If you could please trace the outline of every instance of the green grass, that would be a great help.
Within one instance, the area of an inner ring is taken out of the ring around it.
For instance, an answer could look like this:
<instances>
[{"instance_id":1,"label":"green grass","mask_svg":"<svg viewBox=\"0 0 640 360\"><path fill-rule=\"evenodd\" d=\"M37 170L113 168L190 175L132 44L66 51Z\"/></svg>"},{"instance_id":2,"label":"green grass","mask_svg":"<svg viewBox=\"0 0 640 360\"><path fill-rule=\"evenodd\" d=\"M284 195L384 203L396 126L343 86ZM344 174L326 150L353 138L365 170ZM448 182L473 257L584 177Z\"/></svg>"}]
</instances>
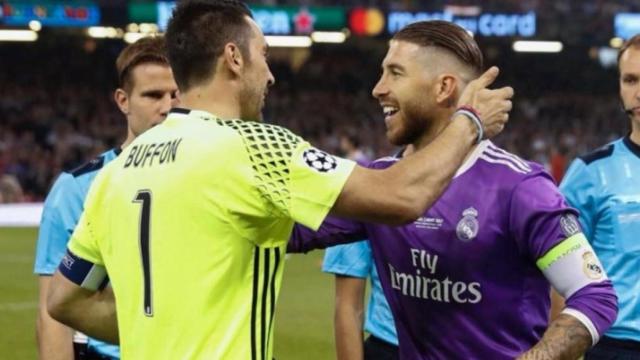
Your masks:
<instances>
[{"instance_id":1,"label":"green grass","mask_svg":"<svg viewBox=\"0 0 640 360\"><path fill-rule=\"evenodd\" d=\"M334 358L333 331L332 323L333 315L333 277L319 272L323 252L315 252L308 255L297 255L290 257L287 261L282 289L277 307L274 356L279 360L292 360L296 359L321 360ZM37 278L33 273L33 259L37 229L22 229L0 228L0 359L9 354L11 359L19 360L36 359L35 330L35 323L37 307Z\"/></svg>"},{"instance_id":2,"label":"green grass","mask_svg":"<svg viewBox=\"0 0 640 360\"><path fill-rule=\"evenodd\" d=\"M0 230L0 330L2 334L0 338L0 354L11 355L11 359L36 359L35 330L35 324L37 304L37 278L33 273L33 256L37 231L33 229L4 229Z\"/></svg>"}]
</instances>

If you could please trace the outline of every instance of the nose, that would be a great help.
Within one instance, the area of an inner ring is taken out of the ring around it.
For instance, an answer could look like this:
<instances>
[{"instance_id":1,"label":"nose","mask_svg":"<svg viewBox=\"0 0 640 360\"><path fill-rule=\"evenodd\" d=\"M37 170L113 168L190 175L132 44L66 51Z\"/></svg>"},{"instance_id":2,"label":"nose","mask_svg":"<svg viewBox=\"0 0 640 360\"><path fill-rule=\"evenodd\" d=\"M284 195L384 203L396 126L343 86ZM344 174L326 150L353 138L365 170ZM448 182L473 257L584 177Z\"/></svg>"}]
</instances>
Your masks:
<instances>
[{"instance_id":1,"label":"nose","mask_svg":"<svg viewBox=\"0 0 640 360\"><path fill-rule=\"evenodd\" d=\"M268 77L267 86L271 86L275 84L275 78L270 70L270 68L268 72Z\"/></svg>"},{"instance_id":2,"label":"nose","mask_svg":"<svg viewBox=\"0 0 640 360\"><path fill-rule=\"evenodd\" d=\"M160 104L160 112L163 117L167 116L170 109L178 104L177 95L176 97L172 96L172 93L167 92L163 97Z\"/></svg>"},{"instance_id":3,"label":"nose","mask_svg":"<svg viewBox=\"0 0 640 360\"><path fill-rule=\"evenodd\" d=\"M372 96L377 99L379 99L389 93L389 90L384 80L384 77L381 77L377 83L372 90Z\"/></svg>"}]
</instances>

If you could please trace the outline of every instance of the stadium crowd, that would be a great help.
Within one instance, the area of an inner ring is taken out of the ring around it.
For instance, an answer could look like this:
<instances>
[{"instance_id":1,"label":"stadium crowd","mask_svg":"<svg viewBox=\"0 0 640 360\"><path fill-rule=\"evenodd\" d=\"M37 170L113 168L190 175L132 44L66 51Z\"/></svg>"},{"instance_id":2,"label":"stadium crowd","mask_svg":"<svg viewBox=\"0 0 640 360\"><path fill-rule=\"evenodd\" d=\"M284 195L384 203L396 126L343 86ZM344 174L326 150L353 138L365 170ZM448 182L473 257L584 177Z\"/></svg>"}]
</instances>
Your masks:
<instances>
[{"instance_id":1,"label":"stadium crowd","mask_svg":"<svg viewBox=\"0 0 640 360\"><path fill-rule=\"evenodd\" d=\"M0 48L4 70L0 76L0 175L0 201L42 201L56 176L63 170L69 170L120 142L126 134L126 122L111 98L116 82L113 60L122 45L115 42L97 45L88 40L83 46L58 44L39 47L23 47L17 56L10 45ZM378 64L384 53L370 54L357 47L345 47L339 50L319 47L300 65L293 66L286 56L274 57L271 64L277 83L271 88L265 111L265 121L286 126L321 148L333 152L339 152L339 137L345 133L358 133L364 152L371 157L384 156L394 151L384 137L385 130L381 108L370 94L379 74ZM502 82L512 84L516 90L515 107L507 130L494 141L501 146L521 156L544 164L559 181L570 161L577 155L604 144L627 132L627 123L615 92L603 95L576 90L571 93L530 88L520 93L518 84L528 81L506 69ZM551 82L549 89L557 88Z\"/></svg>"}]
</instances>

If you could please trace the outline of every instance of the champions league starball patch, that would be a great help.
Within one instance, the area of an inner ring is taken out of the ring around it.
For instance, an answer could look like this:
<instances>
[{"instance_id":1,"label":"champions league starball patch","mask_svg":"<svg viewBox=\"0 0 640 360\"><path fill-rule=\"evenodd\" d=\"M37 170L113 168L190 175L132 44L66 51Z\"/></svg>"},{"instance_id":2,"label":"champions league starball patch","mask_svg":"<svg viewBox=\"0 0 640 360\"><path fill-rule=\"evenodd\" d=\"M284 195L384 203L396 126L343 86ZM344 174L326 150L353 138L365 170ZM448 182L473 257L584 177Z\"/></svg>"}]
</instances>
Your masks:
<instances>
[{"instance_id":1,"label":"champions league starball patch","mask_svg":"<svg viewBox=\"0 0 640 360\"><path fill-rule=\"evenodd\" d=\"M304 151L303 158L306 164L310 167L319 172L324 172L322 173L333 171L337 166L337 160L332 156L320 150L313 148L311 148Z\"/></svg>"},{"instance_id":2,"label":"champions league starball patch","mask_svg":"<svg viewBox=\"0 0 640 360\"><path fill-rule=\"evenodd\" d=\"M478 211L472 207L467 209L462 213L463 217L458 223L456 228L456 232L458 239L464 242L470 241L476 237L478 233L479 229L479 223L477 219Z\"/></svg>"},{"instance_id":3,"label":"champions league starball patch","mask_svg":"<svg viewBox=\"0 0 640 360\"><path fill-rule=\"evenodd\" d=\"M562 216L560 220L560 224L563 232L566 237L570 237L582 231L574 214L567 214Z\"/></svg>"}]
</instances>

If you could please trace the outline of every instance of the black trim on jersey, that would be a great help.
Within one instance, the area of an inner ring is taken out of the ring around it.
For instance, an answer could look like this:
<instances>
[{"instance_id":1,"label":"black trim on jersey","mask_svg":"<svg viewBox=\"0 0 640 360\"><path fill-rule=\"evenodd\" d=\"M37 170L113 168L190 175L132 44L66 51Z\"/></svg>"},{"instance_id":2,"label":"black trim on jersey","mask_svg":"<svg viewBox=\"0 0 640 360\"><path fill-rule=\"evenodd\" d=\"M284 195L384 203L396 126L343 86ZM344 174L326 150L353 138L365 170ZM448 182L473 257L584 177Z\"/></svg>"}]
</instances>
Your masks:
<instances>
[{"instance_id":1,"label":"black trim on jersey","mask_svg":"<svg viewBox=\"0 0 640 360\"><path fill-rule=\"evenodd\" d=\"M267 247L264 251L264 273L261 310L261 340L262 360L265 360L266 356L266 329L267 325L266 314L266 310L268 295L269 286L270 268L270 249Z\"/></svg>"},{"instance_id":2,"label":"black trim on jersey","mask_svg":"<svg viewBox=\"0 0 640 360\"><path fill-rule=\"evenodd\" d=\"M119 156L122 152L124 150L120 147L116 147L118 148L114 148L113 150L116 156Z\"/></svg>"},{"instance_id":3,"label":"black trim on jersey","mask_svg":"<svg viewBox=\"0 0 640 360\"><path fill-rule=\"evenodd\" d=\"M270 290L270 311L269 330L267 340L267 344L269 344L273 329L272 325L275 313L275 297L276 291L275 287L276 277L280 261L280 248L275 248L275 264L273 272L271 279Z\"/></svg>"},{"instance_id":4,"label":"black trim on jersey","mask_svg":"<svg viewBox=\"0 0 640 360\"><path fill-rule=\"evenodd\" d=\"M597 149L592 152L585 155L578 157L581 159L588 165L593 162L599 160L609 157L613 154L614 146L612 143L603 147Z\"/></svg>"},{"instance_id":5,"label":"black trim on jersey","mask_svg":"<svg viewBox=\"0 0 640 360\"><path fill-rule=\"evenodd\" d=\"M188 114L192 111L189 109L183 108L179 108L175 107L177 108L173 108L168 112L171 113Z\"/></svg>"},{"instance_id":6,"label":"black trim on jersey","mask_svg":"<svg viewBox=\"0 0 640 360\"><path fill-rule=\"evenodd\" d=\"M281 248L262 248L255 246L254 252L253 287L251 321L251 360L266 360L273 328L272 326L275 313L276 293L276 278L281 260ZM260 334L258 336L258 321L260 321ZM260 263L260 257L264 254L263 264ZM258 319L257 310L261 310L260 319ZM260 353L258 354L258 346L260 346ZM260 335L260 342L256 339ZM260 285L260 280L262 280L262 288ZM266 310L269 305L269 312ZM271 264L273 260L273 270ZM259 272L262 268L263 273Z\"/></svg>"},{"instance_id":7,"label":"black trim on jersey","mask_svg":"<svg viewBox=\"0 0 640 360\"><path fill-rule=\"evenodd\" d=\"M78 177L85 174L96 171L100 170L104 165L104 157L105 156L101 155L89 161L70 171L70 174L74 177Z\"/></svg>"},{"instance_id":8,"label":"black trim on jersey","mask_svg":"<svg viewBox=\"0 0 640 360\"><path fill-rule=\"evenodd\" d=\"M254 258L253 281L252 306L251 317L251 359L256 360L256 318L258 290L259 262L260 264L260 248L255 246L254 251Z\"/></svg>"},{"instance_id":9,"label":"black trim on jersey","mask_svg":"<svg viewBox=\"0 0 640 360\"><path fill-rule=\"evenodd\" d=\"M630 151L640 158L640 145L633 142L630 138L630 134L629 134L622 139L624 143Z\"/></svg>"}]
</instances>

